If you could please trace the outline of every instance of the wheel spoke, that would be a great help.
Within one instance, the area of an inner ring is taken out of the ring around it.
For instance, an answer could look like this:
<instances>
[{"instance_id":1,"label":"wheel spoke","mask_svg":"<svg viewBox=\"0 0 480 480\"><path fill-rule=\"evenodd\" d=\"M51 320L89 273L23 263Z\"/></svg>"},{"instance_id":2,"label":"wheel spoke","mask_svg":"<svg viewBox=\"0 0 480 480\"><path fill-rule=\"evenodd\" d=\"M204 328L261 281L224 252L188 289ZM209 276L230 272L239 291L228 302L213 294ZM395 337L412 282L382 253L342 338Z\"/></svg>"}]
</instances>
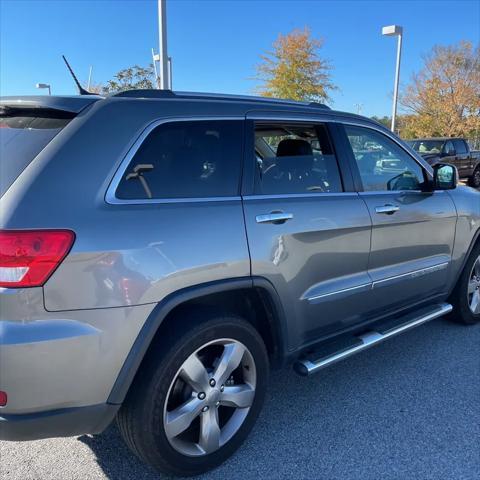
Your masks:
<instances>
[{"instance_id":1,"label":"wheel spoke","mask_svg":"<svg viewBox=\"0 0 480 480\"><path fill-rule=\"evenodd\" d=\"M200 414L202 406L202 402L196 398L192 398L174 410L166 413L165 427L166 435L170 438L174 438L186 430L191 424L194 419Z\"/></svg>"},{"instance_id":2,"label":"wheel spoke","mask_svg":"<svg viewBox=\"0 0 480 480\"><path fill-rule=\"evenodd\" d=\"M213 452L220 447L220 430L218 416L218 408L211 408L202 414L200 422L201 423L200 432L199 445L206 454Z\"/></svg>"},{"instance_id":3,"label":"wheel spoke","mask_svg":"<svg viewBox=\"0 0 480 480\"><path fill-rule=\"evenodd\" d=\"M475 293L479 284L477 281L472 279L469 283L468 288L468 293L469 295Z\"/></svg>"},{"instance_id":4,"label":"wheel spoke","mask_svg":"<svg viewBox=\"0 0 480 480\"><path fill-rule=\"evenodd\" d=\"M480 257L479 257L476 262L474 266L473 273L476 277L480 277Z\"/></svg>"},{"instance_id":5,"label":"wheel spoke","mask_svg":"<svg viewBox=\"0 0 480 480\"><path fill-rule=\"evenodd\" d=\"M224 350L219 362L214 373L214 377L217 384L224 384L234 370L239 366L245 352L245 347L238 343L229 343L224 346Z\"/></svg>"},{"instance_id":6,"label":"wheel spoke","mask_svg":"<svg viewBox=\"0 0 480 480\"><path fill-rule=\"evenodd\" d=\"M470 307L473 313L475 314L479 314L480 312L480 292L478 289L473 295L470 305Z\"/></svg>"},{"instance_id":7,"label":"wheel spoke","mask_svg":"<svg viewBox=\"0 0 480 480\"><path fill-rule=\"evenodd\" d=\"M239 408L246 408L251 406L253 402L255 395L255 391L249 384L242 385L225 387L220 399L220 404L224 406L234 407Z\"/></svg>"},{"instance_id":8,"label":"wheel spoke","mask_svg":"<svg viewBox=\"0 0 480 480\"><path fill-rule=\"evenodd\" d=\"M185 362L182 367L180 373L180 377L187 383L197 392L203 391L207 388L208 384L209 377L206 369L196 354L192 354Z\"/></svg>"}]
</instances>

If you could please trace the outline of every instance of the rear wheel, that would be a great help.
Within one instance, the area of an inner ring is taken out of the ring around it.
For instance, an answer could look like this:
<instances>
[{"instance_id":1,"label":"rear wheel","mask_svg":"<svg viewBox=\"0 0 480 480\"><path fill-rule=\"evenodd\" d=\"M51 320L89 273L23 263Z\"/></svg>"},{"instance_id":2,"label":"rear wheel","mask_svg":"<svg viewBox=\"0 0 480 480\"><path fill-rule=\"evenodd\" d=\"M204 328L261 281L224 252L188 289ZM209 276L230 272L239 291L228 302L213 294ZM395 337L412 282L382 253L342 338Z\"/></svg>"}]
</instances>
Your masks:
<instances>
[{"instance_id":1,"label":"rear wheel","mask_svg":"<svg viewBox=\"0 0 480 480\"><path fill-rule=\"evenodd\" d=\"M473 187L474 188L480 188L480 166L478 167L477 167L473 174L470 178L469 181L469 185Z\"/></svg>"},{"instance_id":2,"label":"rear wheel","mask_svg":"<svg viewBox=\"0 0 480 480\"><path fill-rule=\"evenodd\" d=\"M268 373L268 359L263 341L255 329L246 321L237 317L229 317L205 319L193 327L189 320L183 333L160 343L149 356L133 386L118 416L119 429L130 448L143 460L162 472L185 476L199 474L217 466L228 458L241 444L253 426L263 404Z\"/></svg>"},{"instance_id":3,"label":"rear wheel","mask_svg":"<svg viewBox=\"0 0 480 480\"><path fill-rule=\"evenodd\" d=\"M474 324L480 322L480 243L476 244L469 258L450 300L455 308L450 317L455 321L466 324Z\"/></svg>"}]
</instances>

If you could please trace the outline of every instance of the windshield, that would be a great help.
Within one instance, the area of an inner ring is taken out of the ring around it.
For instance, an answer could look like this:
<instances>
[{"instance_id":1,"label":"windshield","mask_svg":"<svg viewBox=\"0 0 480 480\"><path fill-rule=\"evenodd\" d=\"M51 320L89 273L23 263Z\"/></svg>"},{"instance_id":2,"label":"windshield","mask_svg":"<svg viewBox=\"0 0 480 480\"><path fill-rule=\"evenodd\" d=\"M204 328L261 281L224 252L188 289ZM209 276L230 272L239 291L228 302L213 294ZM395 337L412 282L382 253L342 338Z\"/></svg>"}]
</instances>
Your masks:
<instances>
[{"instance_id":1,"label":"windshield","mask_svg":"<svg viewBox=\"0 0 480 480\"><path fill-rule=\"evenodd\" d=\"M68 112L49 109L0 107L0 197L4 194L16 179L31 162L60 131L70 122L74 115Z\"/></svg>"},{"instance_id":2,"label":"windshield","mask_svg":"<svg viewBox=\"0 0 480 480\"><path fill-rule=\"evenodd\" d=\"M444 140L414 140L408 142L412 148L416 151L421 154L437 154L441 153L444 144Z\"/></svg>"}]
</instances>

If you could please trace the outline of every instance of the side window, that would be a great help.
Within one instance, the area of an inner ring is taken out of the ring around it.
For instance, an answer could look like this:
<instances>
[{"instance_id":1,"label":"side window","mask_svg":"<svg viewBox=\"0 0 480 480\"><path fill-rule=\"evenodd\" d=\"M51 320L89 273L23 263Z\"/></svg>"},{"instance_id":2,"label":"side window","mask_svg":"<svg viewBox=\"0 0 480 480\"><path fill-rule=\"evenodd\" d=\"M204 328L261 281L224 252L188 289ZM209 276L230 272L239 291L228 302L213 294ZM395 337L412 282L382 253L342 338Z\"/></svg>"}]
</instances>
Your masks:
<instances>
[{"instance_id":1,"label":"side window","mask_svg":"<svg viewBox=\"0 0 480 480\"><path fill-rule=\"evenodd\" d=\"M453 140L456 152L456 153L462 155L467 153L467 149L464 140L458 139Z\"/></svg>"},{"instance_id":2,"label":"side window","mask_svg":"<svg viewBox=\"0 0 480 480\"><path fill-rule=\"evenodd\" d=\"M393 141L381 133L371 129L346 125L345 129L356 160L363 185L365 191L387 191L410 190L419 190L424 180L424 172L420 165Z\"/></svg>"},{"instance_id":3,"label":"side window","mask_svg":"<svg viewBox=\"0 0 480 480\"><path fill-rule=\"evenodd\" d=\"M243 139L243 121L192 121L190 122L173 122L160 125L151 132L138 149L127 168L117 189L116 196L121 199L179 198L235 196L239 194L239 188Z\"/></svg>"},{"instance_id":4,"label":"side window","mask_svg":"<svg viewBox=\"0 0 480 480\"><path fill-rule=\"evenodd\" d=\"M328 134L326 127L322 125L288 124L268 124L258 123L255 127L255 156L257 165L256 186L256 192L260 194L283 194L324 193L339 192L343 191L339 169Z\"/></svg>"},{"instance_id":5,"label":"side window","mask_svg":"<svg viewBox=\"0 0 480 480\"><path fill-rule=\"evenodd\" d=\"M448 155L452 153L450 152L453 152L455 147L454 146L452 141L447 141L445 144L444 149L444 153Z\"/></svg>"}]
</instances>

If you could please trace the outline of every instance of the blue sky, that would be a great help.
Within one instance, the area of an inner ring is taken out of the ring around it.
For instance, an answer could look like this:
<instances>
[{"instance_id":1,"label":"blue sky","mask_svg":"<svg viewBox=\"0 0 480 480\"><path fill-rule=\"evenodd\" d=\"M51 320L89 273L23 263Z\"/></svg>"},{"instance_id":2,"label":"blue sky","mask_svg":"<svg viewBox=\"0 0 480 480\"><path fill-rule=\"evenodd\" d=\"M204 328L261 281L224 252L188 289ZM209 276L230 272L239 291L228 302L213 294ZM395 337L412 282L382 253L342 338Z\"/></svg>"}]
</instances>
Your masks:
<instances>
[{"instance_id":1,"label":"blue sky","mask_svg":"<svg viewBox=\"0 0 480 480\"><path fill-rule=\"evenodd\" d=\"M334 108L353 112L357 103L363 104L362 113L369 116L389 114L393 87L396 39L381 36L381 27L395 23L403 26L405 35L402 63L401 82L405 83L421 65L421 55L429 51L434 44L452 44L464 38L478 44L480 37L480 0L396 1L313 1L229 1L202 1L168 0L168 31L169 53L173 58L173 85L175 90L239 93L252 93L256 84L252 79L259 54L269 49L278 34L308 26L316 36L324 38L323 56L329 59L334 67L333 80L341 89L333 94ZM0 0L0 95L44 93L34 88L37 82L51 83L54 94L75 94L74 85L61 60L64 53L81 79L87 80L89 67L93 65L93 81L105 82L119 70L134 64L147 65L150 61L150 49L158 45L157 0L56 0Z\"/></svg>"}]
</instances>

